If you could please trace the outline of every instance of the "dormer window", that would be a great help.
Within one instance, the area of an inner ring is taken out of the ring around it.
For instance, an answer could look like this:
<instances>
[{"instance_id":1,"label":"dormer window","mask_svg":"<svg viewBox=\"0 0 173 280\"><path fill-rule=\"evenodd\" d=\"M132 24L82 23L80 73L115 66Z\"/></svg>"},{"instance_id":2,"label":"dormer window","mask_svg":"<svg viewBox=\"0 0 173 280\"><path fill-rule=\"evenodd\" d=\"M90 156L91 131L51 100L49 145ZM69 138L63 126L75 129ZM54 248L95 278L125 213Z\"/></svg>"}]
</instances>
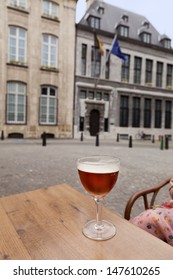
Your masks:
<instances>
[{"instance_id":1,"label":"dormer window","mask_svg":"<svg viewBox=\"0 0 173 280\"><path fill-rule=\"evenodd\" d=\"M167 39L164 39L162 43L164 48L170 49L171 47L171 40Z\"/></svg>"},{"instance_id":2,"label":"dormer window","mask_svg":"<svg viewBox=\"0 0 173 280\"><path fill-rule=\"evenodd\" d=\"M142 23L142 26L148 29L149 27L149 22L146 20L145 19Z\"/></svg>"},{"instance_id":3,"label":"dormer window","mask_svg":"<svg viewBox=\"0 0 173 280\"><path fill-rule=\"evenodd\" d=\"M121 18L123 21L127 23L128 21L128 15L124 14L123 14Z\"/></svg>"},{"instance_id":4,"label":"dormer window","mask_svg":"<svg viewBox=\"0 0 173 280\"><path fill-rule=\"evenodd\" d=\"M159 40L162 46L163 47L167 49L171 49L171 39L165 34L159 36Z\"/></svg>"},{"instance_id":5,"label":"dormer window","mask_svg":"<svg viewBox=\"0 0 173 280\"><path fill-rule=\"evenodd\" d=\"M93 16L89 16L88 20L89 26L93 28L100 29L100 18Z\"/></svg>"},{"instance_id":6,"label":"dormer window","mask_svg":"<svg viewBox=\"0 0 173 280\"><path fill-rule=\"evenodd\" d=\"M98 8L98 13L102 15L104 14L104 8L100 6Z\"/></svg>"},{"instance_id":7,"label":"dormer window","mask_svg":"<svg viewBox=\"0 0 173 280\"><path fill-rule=\"evenodd\" d=\"M141 33L141 37L140 35L142 41L145 43L146 43L150 44L151 42L151 34L146 32Z\"/></svg>"},{"instance_id":8,"label":"dormer window","mask_svg":"<svg viewBox=\"0 0 173 280\"><path fill-rule=\"evenodd\" d=\"M129 27L128 26L120 25L118 27L118 34L121 36L125 37L129 37Z\"/></svg>"}]
</instances>

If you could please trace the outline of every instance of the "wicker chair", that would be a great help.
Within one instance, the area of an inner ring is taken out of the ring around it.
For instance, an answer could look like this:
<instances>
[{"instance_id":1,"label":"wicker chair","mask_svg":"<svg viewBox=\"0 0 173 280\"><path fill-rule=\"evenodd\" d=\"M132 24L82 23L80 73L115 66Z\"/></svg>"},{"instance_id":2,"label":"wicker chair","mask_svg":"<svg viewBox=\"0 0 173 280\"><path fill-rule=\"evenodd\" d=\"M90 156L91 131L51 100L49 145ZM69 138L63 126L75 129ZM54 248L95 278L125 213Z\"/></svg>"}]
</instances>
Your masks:
<instances>
[{"instance_id":1,"label":"wicker chair","mask_svg":"<svg viewBox=\"0 0 173 280\"><path fill-rule=\"evenodd\" d=\"M141 197L143 198L144 207L145 211L147 209L153 208L151 207L153 206L157 195L160 190L161 189L169 184L171 178L167 178L167 179L163 181L156 185L155 185L150 188L142 190L137 192L133 195L132 195L127 203L124 214L124 218L128 220L130 219L132 208L137 199ZM149 197L149 194L153 194L151 195Z\"/></svg>"}]
</instances>

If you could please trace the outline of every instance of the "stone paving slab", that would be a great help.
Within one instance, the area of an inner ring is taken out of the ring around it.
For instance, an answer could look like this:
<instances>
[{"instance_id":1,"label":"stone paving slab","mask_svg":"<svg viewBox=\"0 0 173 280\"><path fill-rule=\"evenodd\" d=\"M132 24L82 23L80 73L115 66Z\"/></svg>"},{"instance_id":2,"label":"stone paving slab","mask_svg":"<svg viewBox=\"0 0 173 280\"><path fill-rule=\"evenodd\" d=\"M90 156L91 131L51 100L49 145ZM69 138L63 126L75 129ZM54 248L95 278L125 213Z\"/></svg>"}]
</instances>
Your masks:
<instances>
[{"instance_id":1,"label":"stone paving slab","mask_svg":"<svg viewBox=\"0 0 173 280\"><path fill-rule=\"evenodd\" d=\"M153 185L173 175L173 145L171 141L168 150L160 150L160 142L152 143L149 141L139 141L133 142L133 147L129 149L128 141L124 141L117 142L114 140L100 140L100 146L95 146L95 139L85 140L82 142L79 140L47 140L47 146L42 146L41 140L19 140L9 139L0 142L0 196L4 196L54 185L61 183L68 183L81 192L85 193L85 191L80 183L76 167L76 162L79 157L96 154L103 154L114 155L120 158L121 166L119 177L116 186L105 200L105 206L118 213L123 215L126 204L131 195L136 191ZM169 200L169 195L167 191L163 191L160 196L161 201ZM143 210L140 202L133 211L134 215Z\"/></svg>"}]
</instances>

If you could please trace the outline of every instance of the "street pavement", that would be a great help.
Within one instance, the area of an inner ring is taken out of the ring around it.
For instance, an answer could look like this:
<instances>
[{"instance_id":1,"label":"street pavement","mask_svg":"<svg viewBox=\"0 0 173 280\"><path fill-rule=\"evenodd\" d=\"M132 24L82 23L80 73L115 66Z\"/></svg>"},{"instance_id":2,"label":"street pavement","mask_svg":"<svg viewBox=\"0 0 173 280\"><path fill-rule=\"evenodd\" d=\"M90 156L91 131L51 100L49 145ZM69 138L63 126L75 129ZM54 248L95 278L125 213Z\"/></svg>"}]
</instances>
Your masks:
<instances>
[{"instance_id":1,"label":"street pavement","mask_svg":"<svg viewBox=\"0 0 173 280\"><path fill-rule=\"evenodd\" d=\"M118 142L115 140L99 140L99 146L96 146L95 138L82 141L78 140L53 140L47 139L47 146L42 146L42 140L36 140L10 139L0 140L0 196L4 196L46 187L62 183L68 183L80 192L86 193L80 182L77 171L76 162L78 158L85 156L100 154L114 155L120 158L121 166L118 180L116 186L105 199L105 207L109 208L123 216L125 207L128 200L135 191L147 188L173 175L173 143L170 141L168 149L161 149L159 142L143 141L144 140L133 141L131 148L127 140L122 140ZM159 203L169 199L169 194L167 190L163 190L160 195L160 199ZM133 216L142 211L142 202L140 201L133 210Z\"/></svg>"}]
</instances>

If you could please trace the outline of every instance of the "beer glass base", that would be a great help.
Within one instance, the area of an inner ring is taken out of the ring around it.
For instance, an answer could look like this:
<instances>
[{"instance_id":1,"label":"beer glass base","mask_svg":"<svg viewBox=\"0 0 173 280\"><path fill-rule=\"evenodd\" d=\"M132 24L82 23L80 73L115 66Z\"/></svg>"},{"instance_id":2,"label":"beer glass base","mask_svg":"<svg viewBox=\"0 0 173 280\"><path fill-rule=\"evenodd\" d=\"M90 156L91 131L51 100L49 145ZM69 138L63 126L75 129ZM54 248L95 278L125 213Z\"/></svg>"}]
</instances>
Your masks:
<instances>
[{"instance_id":1,"label":"beer glass base","mask_svg":"<svg viewBox=\"0 0 173 280\"><path fill-rule=\"evenodd\" d=\"M102 220L102 225L99 229L96 224L96 220L91 220L84 225L83 230L83 234L87 237L94 240L106 240L112 238L116 233L116 229L113 223L110 222L105 220Z\"/></svg>"}]
</instances>

